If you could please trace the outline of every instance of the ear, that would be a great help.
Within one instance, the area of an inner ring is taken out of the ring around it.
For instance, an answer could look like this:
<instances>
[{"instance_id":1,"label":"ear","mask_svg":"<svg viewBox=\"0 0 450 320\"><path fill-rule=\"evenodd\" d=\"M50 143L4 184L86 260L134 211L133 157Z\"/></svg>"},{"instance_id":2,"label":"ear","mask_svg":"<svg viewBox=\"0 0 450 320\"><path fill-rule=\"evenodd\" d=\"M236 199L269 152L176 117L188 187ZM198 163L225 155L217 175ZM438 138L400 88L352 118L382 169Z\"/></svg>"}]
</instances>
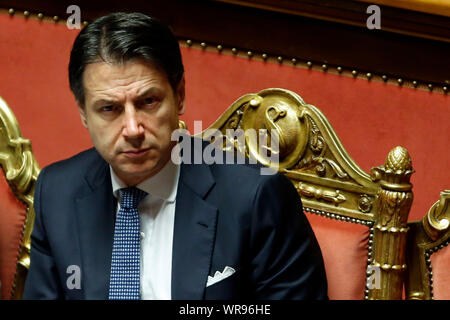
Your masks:
<instances>
[{"instance_id":1,"label":"ear","mask_svg":"<svg viewBox=\"0 0 450 320\"><path fill-rule=\"evenodd\" d=\"M183 76L178 85L177 90L178 108L178 115L180 115L184 114L185 110L185 78L183 73Z\"/></svg>"},{"instance_id":2,"label":"ear","mask_svg":"<svg viewBox=\"0 0 450 320\"><path fill-rule=\"evenodd\" d=\"M78 110L80 114L81 120L82 123L84 127L88 128L87 121L87 117L85 109L85 107L80 105L81 104L77 104Z\"/></svg>"}]
</instances>

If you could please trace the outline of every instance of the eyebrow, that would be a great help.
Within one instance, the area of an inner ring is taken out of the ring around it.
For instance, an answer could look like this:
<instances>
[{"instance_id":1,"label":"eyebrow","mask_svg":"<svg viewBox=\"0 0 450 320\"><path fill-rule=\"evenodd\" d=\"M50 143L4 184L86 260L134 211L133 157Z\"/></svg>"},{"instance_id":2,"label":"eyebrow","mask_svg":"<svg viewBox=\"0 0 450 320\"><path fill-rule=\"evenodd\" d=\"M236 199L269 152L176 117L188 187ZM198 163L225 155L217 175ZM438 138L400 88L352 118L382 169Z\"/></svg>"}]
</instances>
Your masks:
<instances>
[{"instance_id":1,"label":"eyebrow","mask_svg":"<svg viewBox=\"0 0 450 320\"><path fill-rule=\"evenodd\" d=\"M137 100L141 99L149 95L154 94L160 93L162 90L156 87L151 87L147 89L146 89L141 93L137 96ZM96 107L100 105L112 105L117 104L118 101L113 99L100 99L95 101L94 100L93 106Z\"/></svg>"}]
</instances>

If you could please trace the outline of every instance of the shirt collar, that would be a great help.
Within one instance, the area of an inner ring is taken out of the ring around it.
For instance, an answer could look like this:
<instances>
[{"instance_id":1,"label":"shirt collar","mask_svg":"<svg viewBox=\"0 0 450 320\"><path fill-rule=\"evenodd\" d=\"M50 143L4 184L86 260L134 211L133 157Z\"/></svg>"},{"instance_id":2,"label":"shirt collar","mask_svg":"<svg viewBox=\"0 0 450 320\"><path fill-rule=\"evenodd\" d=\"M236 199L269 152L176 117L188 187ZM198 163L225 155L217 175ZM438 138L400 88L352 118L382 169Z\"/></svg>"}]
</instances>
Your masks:
<instances>
[{"instance_id":1,"label":"shirt collar","mask_svg":"<svg viewBox=\"0 0 450 320\"><path fill-rule=\"evenodd\" d=\"M180 166L176 164L175 165L170 159L163 168L155 175L145 180L137 185L136 187L140 189L157 198L171 202L175 201L179 177L180 171ZM111 178L113 193L116 198L118 197L118 191L119 189L128 187L115 173L110 165Z\"/></svg>"}]
</instances>

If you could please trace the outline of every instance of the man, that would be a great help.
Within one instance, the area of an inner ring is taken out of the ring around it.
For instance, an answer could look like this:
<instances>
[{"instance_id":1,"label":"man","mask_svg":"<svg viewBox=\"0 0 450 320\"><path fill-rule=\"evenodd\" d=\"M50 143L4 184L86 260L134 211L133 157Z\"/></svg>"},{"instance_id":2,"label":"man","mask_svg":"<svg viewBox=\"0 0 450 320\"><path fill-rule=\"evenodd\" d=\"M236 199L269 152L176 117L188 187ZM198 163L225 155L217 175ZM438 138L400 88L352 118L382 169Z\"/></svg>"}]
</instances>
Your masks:
<instances>
[{"instance_id":1,"label":"man","mask_svg":"<svg viewBox=\"0 0 450 320\"><path fill-rule=\"evenodd\" d=\"M178 117L185 111L184 86L184 72L178 43L168 28L153 18L137 13L116 13L99 18L81 31L74 43L69 64L70 85L77 101L83 125L88 129L95 147L43 169L37 183L34 201L36 216L32 238L31 263L24 294L27 299L310 299L325 299L327 295L326 277L319 247L302 209L300 198L288 179L281 175L263 176L258 168L242 165L175 164L171 159L171 152L177 141L171 141L172 132L178 128Z\"/></svg>"}]
</instances>

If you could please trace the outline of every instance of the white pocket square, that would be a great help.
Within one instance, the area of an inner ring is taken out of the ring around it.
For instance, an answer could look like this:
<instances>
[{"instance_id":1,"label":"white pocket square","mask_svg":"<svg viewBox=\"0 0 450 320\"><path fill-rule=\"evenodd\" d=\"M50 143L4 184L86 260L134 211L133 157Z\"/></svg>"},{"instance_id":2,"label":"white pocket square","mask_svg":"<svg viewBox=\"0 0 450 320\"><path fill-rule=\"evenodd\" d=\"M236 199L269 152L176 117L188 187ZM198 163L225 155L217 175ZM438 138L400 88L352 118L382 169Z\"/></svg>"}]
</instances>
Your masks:
<instances>
[{"instance_id":1,"label":"white pocket square","mask_svg":"<svg viewBox=\"0 0 450 320\"><path fill-rule=\"evenodd\" d=\"M209 276L207 282L206 287L210 286L229 277L230 276L235 273L235 270L232 268L228 266L226 266L222 272L218 271L216 271L213 277Z\"/></svg>"}]
</instances>

